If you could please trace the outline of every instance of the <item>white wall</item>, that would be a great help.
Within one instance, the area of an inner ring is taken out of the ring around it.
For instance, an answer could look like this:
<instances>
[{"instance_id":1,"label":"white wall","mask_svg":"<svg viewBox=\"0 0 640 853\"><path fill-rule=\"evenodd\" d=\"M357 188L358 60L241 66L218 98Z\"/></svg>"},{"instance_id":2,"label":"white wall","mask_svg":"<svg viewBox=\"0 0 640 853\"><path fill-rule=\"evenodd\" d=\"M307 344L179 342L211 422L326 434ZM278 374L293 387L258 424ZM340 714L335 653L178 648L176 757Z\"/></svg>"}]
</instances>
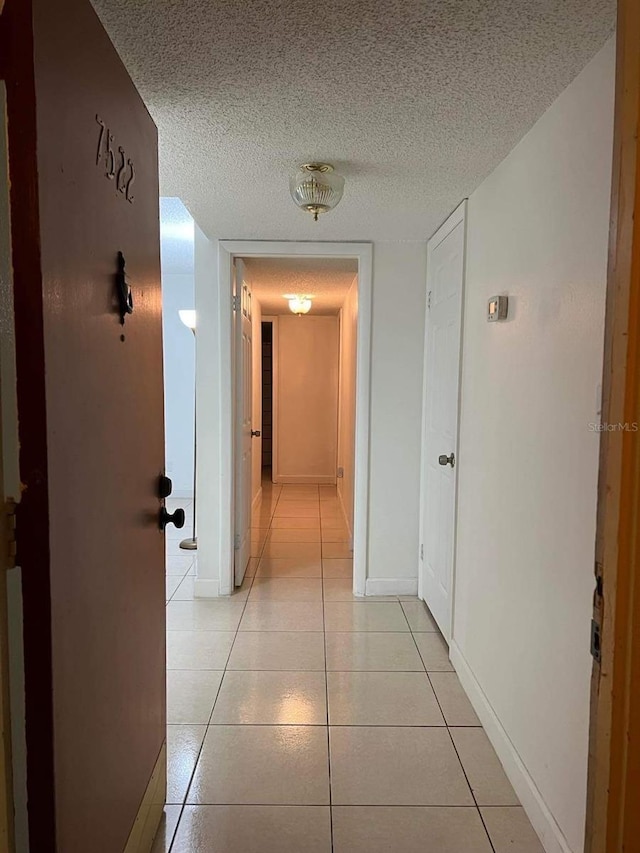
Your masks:
<instances>
[{"instance_id":1,"label":"white wall","mask_svg":"<svg viewBox=\"0 0 640 853\"><path fill-rule=\"evenodd\" d=\"M193 494L194 393L195 373L195 345L193 334L181 321L178 314L179 309L192 309L195 305L194 256L194 221L177 198L161 198L161 250L165 408L165 457L166 472L173 482L173 496L187 497Z\"/></svg>"},{"instance_id":2,"label":"white wall","mask_svg":"<svg viewBox=\"0 0 640 853\"><path fill-rule=\"evenodd\" d=\"M340 334L339 363L338 437L338 453L337 464L343 471L343 476L337 479L337 491L351 539L353 539L355 471L355 437L356 391L357 330L358 312L358 280L356 276L346 296L339 315Z\"/></svg>"},{"instance_id":3,"label":"white wall","mask_svg":"<svg viewBox=\"0 0 640 853\"><path fill-rule=\"evenodd\" d=\"M278 316L275 345L277 349L276 370L274 374L275 441L273 474L275 482L304 483L335 483L337 462L338 357L339 350L338 316L296 316L289 314Z\"/></svg>"},{"instance_id":4,"label":"white wall","mask_svg":"<svg viewBox=\"0 0 640 853\"><path fill-rule=\"evenodd\" d=\"M186 497L192 495L193 487L195 344L193 333L179 320L178 309L194 307L194 278L193 274L162 274L165 405L165 438L167 475L173 480L173 496Z\"/></svg>"},{"instance_id":5,"label":"white wall","mask_svg":"<svg viewBox=\"0 0 640 853\"><path fill-rule=\"evenodd\" d=\"M404 588L417 592L422 391L422 375L426 289L426 243L374 243L370 461L369 554L368 568L369 591L392 592L398 579L405 581Z\"/></svg>"},{"instance_id":6,"label":"white wall","mask_svg":"<svg viewBox=\"0 0 640 853\"><path fill-rule=\"evenodd\" d=\"M459 501L453 658L466 686L470 690L548 850L582 851L584 833L591 659L589 653L599 436L587 426L598 419L598 390L601 379L612 143L614 44L611 40L549 109L516 148L470 197L469 207L459 471ZM490 325L486 320L487 299L498 292L510 296L509 321Z\"/></svg>"},{"instance_id":7,"label":"white wall","mask_svg":"<svg viewBox=\"0 0 640 853\"><path fill-rule=\"evenodd\" d=\"M198 408L197 422L198 461L197 466L197 522L198 549L196 553L196 573L195 596L218 596L221 591L221 565L227 570L232 556L231 543L231 527L223 529L221 508L223 500L229 505L232 489L231 470L222 455L223 441L228 447L232 447L230 387L227 391L221 380L222 373L231 374L231 302L230 293L223 296L217 286L218 242L209 240L196 223L194 237L195 293L198 328L196 339L197 385ZM227 320L222 324L223 308ZM220 341L224 335L224 351Z\"/></svg>"}]
</instances>

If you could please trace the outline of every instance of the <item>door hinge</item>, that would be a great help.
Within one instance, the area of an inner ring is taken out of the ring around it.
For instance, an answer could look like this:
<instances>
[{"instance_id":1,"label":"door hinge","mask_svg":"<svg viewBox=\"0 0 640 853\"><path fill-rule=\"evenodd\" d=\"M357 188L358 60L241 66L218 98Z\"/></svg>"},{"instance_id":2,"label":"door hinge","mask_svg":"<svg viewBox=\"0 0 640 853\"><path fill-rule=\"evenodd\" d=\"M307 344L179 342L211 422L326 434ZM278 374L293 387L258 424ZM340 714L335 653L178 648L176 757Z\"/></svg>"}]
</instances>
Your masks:
<instances>
[{"instance_id":1,"label":"door hinge","mask_svg":"<svg viewBox=\"0 0 640 853\"><path fill-rule=\"evenodd\" d=\"M6 544L6 568L15 568L16 564L17 543L16 542L16 501L12 498L7 498L5 502L4 511L4 537Z\"/></svg>"},{"instance_id":2,"label":"door hinge","mask_svg":"<svg viewBox=\"0 0 640 853\"><path fill-rule=\"evenodd\" d=\"M597 663L601 663L601 628L598 622L594 619L591 620L591 639L590 650L592 656Z\"/></svg>"},{"instance_id":3,"label":"door hinge","mask_svg":"<svg viewBox=\"0 0 640 853\"><path fill-rule=\"evenodd\" d=\"M233 298L232 302L233 310L235 311L239 311L241 307L241 296L239 295L234 295Z\"/></svg>"},{"instance_id":4,"label":"door hinge","mask_svg":"<svg viewBox=\"0 0 640 853\"><path fill-rule=\"evenodd\" d=\"M234 550L239 550L241 545L241 538L239 534L234 535Z\"/></svg>"},{"instance_id":5,"label":"door hinge","mask_svg":"<svg viewBox=\"0 0 640 853\"><path fill-rule=\"evenodd\" d=\"M420 560L424 560L424 546L422 543L420 546Z\"/></svg>"},{"instance_id":6,"label":"door hinge","mask_svg":"<svg viewBox=\"0 0 640 853\"><path fill-rule=\"evenodd\" d=\"M431 309L432 295L432 291L429 291L427 297L427 307L429 311Z\"/></svg>"}]
</instances>

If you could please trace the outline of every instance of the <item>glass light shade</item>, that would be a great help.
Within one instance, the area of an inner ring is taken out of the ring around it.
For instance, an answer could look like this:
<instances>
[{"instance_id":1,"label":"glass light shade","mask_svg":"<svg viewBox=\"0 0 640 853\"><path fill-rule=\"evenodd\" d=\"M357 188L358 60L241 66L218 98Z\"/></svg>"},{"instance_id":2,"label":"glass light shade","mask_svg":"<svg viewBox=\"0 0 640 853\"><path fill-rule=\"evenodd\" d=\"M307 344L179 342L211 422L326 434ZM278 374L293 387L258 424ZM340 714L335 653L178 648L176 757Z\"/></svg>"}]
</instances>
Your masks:
<instances>
[{"instance_id":1,"label":"glass light shade","mask_svg":"<svg viewBox=\"0 0 640 853\"><path fill-rule=\"evenodd\" d=\"M178 312L180 319L184 325L193 331L195 331L196 325L196 311L193 309L180 309Z\"/></svg>"},{"instance_id":2,"label":"glass light shade","mask_svg":"<svg viewBox=\"0 0 640 853\"><path fill-rule=\"evenodd\" d=\"M312 306L312 300L308 296L302 295L287 295L284 297L288 299L289 307L292 313L299 315L308 313Z\"/></svg>"},{"instance_id":3,"label":"glass light shade","mask_svg":"<svg viewBox=\"0 0 640 853\"><path fill-rule=\"evenodd\" d=\"M311 213L317 222L319 213L324 213L334 208L342 198L344 189L344 177L335 172L330 164L313 163L303 165L297 173L290 180L290 192L295 203L301 208Z\"/></svg>"}]
</instances>

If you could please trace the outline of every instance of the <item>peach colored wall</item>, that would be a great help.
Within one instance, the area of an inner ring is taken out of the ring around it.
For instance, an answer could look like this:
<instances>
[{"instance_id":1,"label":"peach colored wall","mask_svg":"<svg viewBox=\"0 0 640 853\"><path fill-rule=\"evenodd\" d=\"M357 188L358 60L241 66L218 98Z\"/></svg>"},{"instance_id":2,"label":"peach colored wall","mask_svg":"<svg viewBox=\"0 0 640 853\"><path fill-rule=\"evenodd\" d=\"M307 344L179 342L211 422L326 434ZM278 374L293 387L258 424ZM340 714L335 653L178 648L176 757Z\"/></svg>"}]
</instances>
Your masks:
<instances>
[{"instance_id":1,"label":"peach colored wall","mask_svg":"<svg viewBox=\"0 0 640 853\"><path fill-rule=\"evenodd\" d=\"M252 430L262 430L262 359L261 334L262 312L259 300L253 294L252 299ZM261 487L262 472L261 467L261 454L262 441L261 437L253 437L252 442L252 501L256 499Z\"/></svg>"},{"instance_id":2,"label":"peach colored wall","mask_svg":"<svg viewBox=\"0 0 640 853\"><path fill-rule=\"evenodd\" d=\"M278 318L277 346L277 374L275 378L276 436L274 475L279 482L302 482L335 483L337 460L337 425L339 330L337 316L305 316L283 315Z\"/></svg>"},{"instance_id":3,"label":"peach colored wall","mask_svg":"<svg viewBox=\"0 0 640 853\"><path fill-rule=\"evenodd\" d=\"M351 537L353 536L354 501L355 444L356 380L358 297L358 283L356 277L345 299L340 315L340 354L339 377L338 428L338 467L343 468L344 476L337 479L338 494Z\"/></svg>"}]
</instances>

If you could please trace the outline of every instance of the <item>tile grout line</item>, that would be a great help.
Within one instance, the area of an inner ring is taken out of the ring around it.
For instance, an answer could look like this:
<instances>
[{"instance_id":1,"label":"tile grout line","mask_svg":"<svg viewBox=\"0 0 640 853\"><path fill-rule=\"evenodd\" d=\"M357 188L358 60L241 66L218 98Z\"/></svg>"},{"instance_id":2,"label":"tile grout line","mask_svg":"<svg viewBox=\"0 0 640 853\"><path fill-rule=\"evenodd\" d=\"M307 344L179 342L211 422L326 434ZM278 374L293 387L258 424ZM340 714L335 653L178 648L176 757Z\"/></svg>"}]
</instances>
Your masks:
<instances>
[{"instance_id":1,"label":"tile grout line","mask_svg":"<svg viewBox=\"0 0 640 853\"><path fill-rule=\"evenodd\" d=\"M466 780L472 795L476 810L486 834L487 838L492 850L495 853L495 848L488 830L474 791L472 787L462 761L451 733L451 728L447 723L447 731Z\"/></svg>"},{"instance_id":2,"label":"tile grout line","mask_svg":"<svg viewBox=\"0 0 640 853\"><path fill-rule=\"evenodd\" d=\"M229 669L229 662L236 641L240 632L240 626L252 593L252 588L255 583L260 562L264 554L266 544L273 529L276 508L282 499L282 488L270 513L267 535L263 544L259 549L260 553L255 573L251 577L247 594L242 606L242 610L226 660L220 682L209 718L203 740L198 753L183 802L180 808L180 813L172 839L169 851L173 850L184 813L187 806L187 802L197 767L201 757L205 739L211 727L214 712L224 680ZM323 636L326 715L327 745L329 796L329 807L331 842L331 850L334 851L334 841L331 763L328 676L326 612L324 567L322 563L323 557L323 526L319 488L318 489L319 518L321 561L321 593L323 624L322 628ZM428 670L417 643L416 634L412 628L406 609L399 597L393 597L400 605L407 626L420 660L422 669L417 671L423 671L426 675L443 718L444 725L438 728L446 727L467 784L472 796L476 811L479 815L487 836L491 849L496 853L474 793L452 737L449 725L444 715L440 701L434 687ZM433 728L433 726L415 726L411 728ZM459 805L458 808L473 808L473 806ZM310 805L324 806L324 802ZM292 802L288 807L297 808ZM260 805L258 802L246 805ZM205 803L200 803L196 805L208 805ZM378 670L385 673L389 670ZM246 725L241 722L235 725ZM219 802L215 805L225 805ZM344 727L351 728L350 724ZM350 672L354 670L344 670Z\"/></svg>"},{"instance_id":3,"label":"tile grout line","mask_svg":"<svg viewBox=\"0 0 640 853\"><path fill-rule=\"evenodd\" d=\"M449 737L470 792L476 809L493 853L495 853L495 848L488 831L474 792L452 736L448 722L438 696L431 680L429 672L423 659L413 630L402 602L400 601L400 605L408 626L417 651L423 664L424 670L443 718L447 733Z\"/></svg>"},{"instance_id":4,"label":"tile grout line","mask_svg":"<svg viewBox=\"0 0 640 853\"><path fill-rule=\"evenodd\" d=\"M452 736L451 731L451 727L448 723L445 714L425 663L423 659L415 637L415 633L412 628L403 605L399 602L403 613L407 622L414 643L422 661L426 675L443 718L447 733L449 737L470 792L477 812L492 850L495 853L495 849L484 820L474 792Z\"/></svg>"},{"instance_id":5,"label":"tile grout line","mask_svg":"<svg viewBox=\"0 0 640 853\"><path fill-rule=\"evenodd\" d=\"M174 804L180 806L180 812L166 852L171 853L185 806L184 800L182 804ZM173 599L178 590L190 572L194 562L195 558L192 558L191 564L190 564L171 597L166 601L165 612L168 605ZM166 615L165 618L165 659L166 657L166 643L168 628L166 624ZM165 542L165 561L167 561L172 555L168 555L166 552L166 539ZM165 680L169 670L165 662ZM165 743L168 743L168 729L165 738ZM166 584L166 562L165 563L165 586ZM165 807L168 805L175 805L165 803ZM175 555L179 557L183 555Z\"/></svg>"},{"instance_id":6,"label":"tile grout line","mask_svg":"<svg viewBox=\"0 0 640 853\"><path fill-rule=\"evenodd\" d=\"M170 848L166 853L171 853L178 831L187 802L197 768L208 732L219 695L227 670L229 659L238 634L241 621L248 602L248 595L244 602L238 625L234 633L234 639L230 647L222 674L207 723L205 725L205 733L193 766L182 804L179 818ZM253 580L251 586L253 585Z\"/></svg>"},{"instance_id":7,"label":"tile grout line","mask_svg":"<svg viewBox=\"0 0 640 853\"><path fill-rule=\"evenodd\" d=\"M166 605L168 605L173 599L184 581L189 575L194 563L194 559L193 557L191 563L182 576L178 585L172 594L170 598L166 599L166 584L168 577L180 577L180 575L172 575L170 576L166 574L166 562L173 557L181 557L184 555L168 555L165 547L165 595Z\"/></svg>"},{"instance_id":8,"label":"tile grout line","mask_svg":"<svg viewBox=\"0 0 640 853\"><path fill-rule=\"evenodd\" d=\"M321 589L324 660L325 697L326 705L326 734L327 750L328 772L329 796L329 815L330 835L331 853L333 853L334 849L333 813L332 790L331 757L329 713L328 675L327 664L327 641L325 606L325 584L323 560L322 521L320 501L320 492L318 486L318 505L320 538Z\"/></svg>"},{"instance_id":9,"label":"tile grout line","mask_svg":"<svg viewBox=\"0 0 640 853\"><path fill-rule=\"evenodd\" d=\"M230 646L223 671L220 681L205 730L204 736L197 755L181 806L180 813L167 853L172 853L175 841L176 840L194 778L202 753L205 741L208 733L215 708L226 673L227 673L229 661L240 629L240 625L246 609L256 575L254 573L251 577L251 581L248 593L244 601L241 614L235 631L233 640ZM274 514L271 514L270 519L269 529L271 529L271 520Z\"/></svg>"}]
</instances>

